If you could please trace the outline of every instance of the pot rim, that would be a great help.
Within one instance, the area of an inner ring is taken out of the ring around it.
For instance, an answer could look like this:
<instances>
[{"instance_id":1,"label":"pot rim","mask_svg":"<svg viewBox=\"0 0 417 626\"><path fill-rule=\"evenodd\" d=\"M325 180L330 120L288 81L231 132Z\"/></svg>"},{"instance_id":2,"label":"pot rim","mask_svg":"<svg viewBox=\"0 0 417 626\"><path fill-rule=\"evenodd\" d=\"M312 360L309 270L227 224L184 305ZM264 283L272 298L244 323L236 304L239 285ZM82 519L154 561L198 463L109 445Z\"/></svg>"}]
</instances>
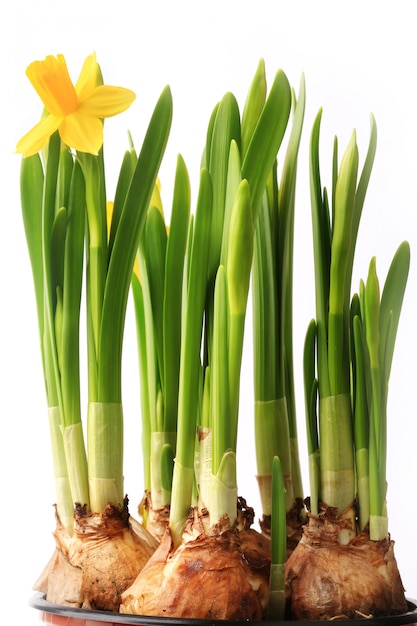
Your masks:
<instances>
[{"instance_id":1,"label":"pot rim","mask_svg":"<svg viewBox=\"0 0 417 626\"><path fill-rule=\"evenodd\" d=\"M201 619L166 617L133 615L89 609L84 609L54 604L46 600L46 594L41 592L35 592L29 601L29 605L33 608L43 612L79 619L85 618L91 621L97 621L114 624L123 624L149 626L208 626L212 625L237 626L249 626L264 626L268 624L276 626L288 626L289 620L237 621ZM340 620L344 626L364 626L364 622L371 621L373 625L390 626L396 626L410 624L417 624L417 601L407 597L408 611L403 614L367 619L352 619ZM313 626L323 626L323 621L311 620L303 623Z\"/></svg>"}]
</instances>

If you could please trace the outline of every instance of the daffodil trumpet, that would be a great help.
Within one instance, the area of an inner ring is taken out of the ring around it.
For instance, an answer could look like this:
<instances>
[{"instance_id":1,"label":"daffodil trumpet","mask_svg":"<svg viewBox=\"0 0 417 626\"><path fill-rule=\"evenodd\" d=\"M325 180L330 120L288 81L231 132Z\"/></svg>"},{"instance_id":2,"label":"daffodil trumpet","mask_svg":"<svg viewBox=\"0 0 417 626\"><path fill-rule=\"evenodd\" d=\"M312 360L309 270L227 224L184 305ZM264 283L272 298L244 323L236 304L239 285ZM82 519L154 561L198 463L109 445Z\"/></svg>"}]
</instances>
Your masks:
<instances>
[{"instance_id":1,"label":"daffodil trumpet","mask_svg":"<svg viewBox=\"0 0 417 626\"><path fill-rule=\"evenodd\" d=\"M87 57L76 86L70 80L64 57L60 55L30 65L26 73L46 106L43 118L17 145L17 151L22 153L22 206L34 279L51 431L52 448L57 489L56 552L37 583L51 602L117 611L121 592L134 578L156 547L156 541L129 516L123 484L123 412L121 390L121 368L124 322L132 269L147 210L169 134L172 115L172 99L168 87L163 91L157 103L138 157L127 154L122 164L111 223L107 225L107 204L104 181L105 169L103 154L103 119L125 110L135 98L131 90L102 85L101 72L94 54ZM88 382L87 451L84 443L80 404L79 326L84 253L86 258ZM115 555L123 553L123 559L114 567ZM106 549L103 545L104 536L109 543ZM85 536L89 536L90 542L86 548ZM45 167L38 152L43 152ZM67 583L73 587L69 593Z\"/></svg>"},{"instance_id":2,"label":"daffodil trumpet","mask_svg":"<svg viewBox=\"0 0 417 626\"><path fill-rule=\"evenodd\" d=\"M233 94L227 93L214 109L209 123L200 179L200 186L195 215L191 217L186 253L182 297L182 325L178 405L177 440L168 526L154 555L131 587L124 592L120 611L124 613L219 619L260 619L265 616L269 587L270 565L270 540L252 528L254 512L238 494L236 457L239 408L239 389L246 313L256 224L264 190L286 128L286 108L290 108L291 97L287 77L278 71L268 96L257 114L249 133L242 125L238 104ZM248 143L242 159L242 136ZM219 593L219 574L223 592Z\"/></svg>"},{"instance_id":3,"label":"daffodil trumpet","mask_svg":"<svg viewBox=\"0 0 417 626\"><path fill-rule=\"evenodd\" d=\"M409 268L409 248L407 242L401 245L393 259L381 299L374 258L371 262L367 282L361 284L360 295L351 296L351 278L360 219L376 150L376 125L372 116L369 149L359 177L359 155L354 132L338 168L337 139L333 155L333 187L330 212L326 189L321 188L319 158L320 111L313 127L310 146L311 193L315 258L316 314L307 331L304 353L304 378L311 493L309 501L309 518L301 540L287 561L286 578L287 614L292 619L320 620L364 616L376 617L401 613L408 609L388 527L386 500L386 427L387 391L396 334Z\"/></svg>"}]
</instances>

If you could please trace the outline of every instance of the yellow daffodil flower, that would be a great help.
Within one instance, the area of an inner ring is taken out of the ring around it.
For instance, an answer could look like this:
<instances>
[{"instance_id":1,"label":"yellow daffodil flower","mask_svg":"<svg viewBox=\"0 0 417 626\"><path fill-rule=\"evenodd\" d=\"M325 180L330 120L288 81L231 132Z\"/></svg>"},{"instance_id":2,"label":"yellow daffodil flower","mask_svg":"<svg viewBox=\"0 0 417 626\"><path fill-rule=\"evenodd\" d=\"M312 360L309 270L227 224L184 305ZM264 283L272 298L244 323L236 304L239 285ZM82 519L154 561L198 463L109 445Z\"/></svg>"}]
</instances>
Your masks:
<instances>
[{"instance_id":1,"label":"yellow daffodil flower","mask_svg":"<svg viewBox=\"0 0 417 626\"><path fill-rule=\"evenodd\" d=\"M106 215L107 231L107 235L108 239L110 238L111 224L112 219L113 215L114 202L112 201L107 201L106 204Z\"/></svg>"},{"instance_id":2,"label":"yellow daffodil flower","mask_svg":"<svg viewBox=\"0 0 417 626\"><path fill-rule=\"evenodd\" d=\"M47 143L51 135L58 130L62 141L68 146L78 151L93 154L97 154L103 143L103 118L111 117L127 109L135 98L135 94L128 89L98 84L99 68L95 54L91 54L85 61L76 85L71 82L64 55L47 56L45 60L32 62L26 70L26 74L43 102L47 113L45 117L28 132L17 144L16 151L27 157L39 152Z\"/></svg>"}]
</instances>

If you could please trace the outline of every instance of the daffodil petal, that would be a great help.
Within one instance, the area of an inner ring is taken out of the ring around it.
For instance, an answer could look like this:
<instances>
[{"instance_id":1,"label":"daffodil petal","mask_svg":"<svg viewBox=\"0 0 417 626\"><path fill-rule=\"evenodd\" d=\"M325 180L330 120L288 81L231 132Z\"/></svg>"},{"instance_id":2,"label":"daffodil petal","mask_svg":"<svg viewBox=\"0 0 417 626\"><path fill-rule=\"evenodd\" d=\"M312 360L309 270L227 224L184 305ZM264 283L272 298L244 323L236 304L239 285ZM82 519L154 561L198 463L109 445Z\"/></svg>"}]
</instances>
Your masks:
<instances>
[{"instance_id":1,"label":"daffodil petal","mask_svg":"<svg viewBox=\"0 0 417 626\"><path fill-rule=\"evenodd\" d=\"M125 88L102 85L96 87L85 101L80 102L79 107L79 111L94 117L107 118L119 114L129 107L136 97L133 91Z\"/></svg>"},{"instance_id":2,"label":"daffodil petal","mask_svg":"<svg viewBox=\"0 0 417 626\"><path fill-rule=\"evenodd\" d=\"M66 116L63 120L59 128L60 135L63 142L70 147L78 151L89 153L94 155L98 154L103 142L103 125L101 120L96 117L92 117L78 111L78 112Z\"/></svg>"},{"instance_id":3,"label":"daffodil petal","mask_svg":"<svg viewBox=\"0 0 417 626\"><path fill-rule=\"evenodd\" d=\"M16 152L21 154L25 157L32 156L41 150L47 143L50 137L59 127L63 119L64 118L52 115L48 115L37 124L27 133L21 138L16 147Z\"/></svg>"},{"instance_id":4,"label":"daffodil petal","mask_svg":"<svg viewBox=\"0 0 417 626\"><path fill-rule=\"evenodd\" d=\"M96 58L96 54L94 53L87 57L84 63L75 87L79 101L83 101L87 99L97 86L98 82L99 67Z\"/></svg>"},{"instance_id":5,"label":"daffodil petal","mask_svg":"<svg viewBox=\"0 0 417 626\"><path fill-rule=\"evenodd\" d=\"M113 201L107 201L106 204L106 216L107 230L108 238L110 237L111 225L113 215L114 203Z\"/></svg>"}]
</instances>

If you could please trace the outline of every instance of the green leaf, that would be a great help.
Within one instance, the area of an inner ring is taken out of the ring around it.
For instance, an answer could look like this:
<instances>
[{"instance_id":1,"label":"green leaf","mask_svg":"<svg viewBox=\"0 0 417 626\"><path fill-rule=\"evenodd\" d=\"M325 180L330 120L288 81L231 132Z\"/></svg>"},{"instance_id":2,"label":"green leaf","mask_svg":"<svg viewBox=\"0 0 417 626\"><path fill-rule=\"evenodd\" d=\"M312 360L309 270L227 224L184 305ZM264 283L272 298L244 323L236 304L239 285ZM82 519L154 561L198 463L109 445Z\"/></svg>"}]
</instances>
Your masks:
<instances>
[{"instance_id":1,"label":"green leaf","mask_svg":"<svg viewBox=\"0 0 417 626\"><path fill-rule=\"evenodd\" d=\"M178 425L179 440L177 444L177 455L183 465L193 467L194 455L193 451L197 408L201 342L203 323L203 316L206 297L207 283L207 269L209 245L209 231L211 222L212 202L212 192L211 179L208 171L203 169L200 175L200 186L195 217L193 221L193 236L188 273L188 284L186 288L186 300L183 306L180 382L179 394ZM192 444L190 450L190 435Z\"/></svg>"},{"instance_id":2,"label":"green leaf","mask_svg":"<svg viewBox=\"0 0 417 626\"><path fill-rule=\"evenodd\" d=\"M303 357L303 372L304 388L305 408L307 423L307 434L308 454L310 455L318 449L318 438L317 415L316 405L317 397L315 396L312 403L312 393L315 387L316 376L315 369L315 357L317 329L315 320L311 320L307 330L304 344Z\"/></svg>"},{"instance_id":3,"label":"green leaf","mask_svg":"<svg viewBox=\"0 0 417 626\"><path fill-rule=\"evenodd\" d=\"M346 392L349 386L348 377L348 356L347 331L348 325L346 299L346 284L351 284L351 276L347 274L349 256L352 243L352 228L359 157L356 142L356 136L354 132L343 156L337 181L335 195L334 218L331 249L328 332L328 364L330 391L332 395ZM350 304L350 296L347 303Z\"/></svg>"},{"instance_id":4,"label":"green leaf","mask_svg":"<svg viewBox=\"0 0 417 626\"><path fill-rule=\"evenodd\" d=\"M161 485L163 489L167 491L171 491L172 485L172 480L174 460L175 455L172 446L168 444L164 444L161 451Z\"/></svg>"},{"instance_id":5,"label":"green leaf","mask_svg":"<svg viewBox=\"0 0 417 626\"><path fill-rule=\"evenodd\" d=\"M380 362L384 369L384 379L387 385L390 375L394 348L402 305L409 271L410 261L410 245L405 241L400 245L395 254L391 263L385 282L381 298L380 311L380 326L379 330L381 339L380 342L381 347Z\"/></svg>"},{"instance_id":6,"label":"green leaf","mask_svg":"<svg viewBox=\"0 0 417 626\"><path fill-rule=\"evenodd\" d=\"M57 287L63 289L64 279L64 266L65 244L67 224L67 211L66 207L62 207L56 212L51 233L50 251L51 287L53 298L53 305L55 308L55 294Z\"/></svg>"},{"instance_id":7,"label":"green leaf","mask_svg":"<svg viewBox=\"0 0 417 626\"><path fill-rule=\"evenodd\" d=\"M290 437L296 439L297 434L294 381L293 348L293 270L294 222L296 183L297 163L303 125L305 108L305 80L302 74L297 102L294 95L295 108L291 131L285 156L278 194L278 247L276 254L279 269L278 276L279 301L281 304L280 329L281 359L280 368L282 369L285 389L284 393L287 400L288 417L290 433ZM295 474L293 478L295 485L296 479Z\"/></svg>"},{"instance_id":8,"label":"green leaf","mask_svg":"<svg viewBox=\"0 0 417 626\"><path fill-rule=\"evenodd\" d=\"M181 361L178 407L178 427L177 446L173 480L173 493L170 516L170 527L174 533L176 542L182 533L182 527L191 505L194 471L194 453L197 418L201 364L200 358L204 308L206 299L210 225L212 221L212 185L210 175L206 169L202 169L200 175L200 185L195 218L189 226L193 241L189 243L186 275L188 279L184 285L184 296L182 326Z\"/></svg>"},{"instance_id":9,"label":"green leaf","mask_svg":"<svg viewBox=\"0 0 417 626\"><path fill-rule=\"evenodd\" d=\"M239 148L236 141L232 140L230 147L228 166L225 205L225 210L223 228L222 243L222 247L220 259L220 263L225 266L227 265L227 261L229 238L230 221L232 210L234 204L237 191L242 179L241 176L241 162Z\"/></svg>"},{"instance_id":10,"label":"green leaf","mask_svg":"<svg viewBox=\"0 0 417 626\"><path fill-rule=\"evenodd\" d=\"M287 544L286 527L286 501L284 479L282 466L279 457L275 456L272 462L272 504L271 527L271 562L274 564L282 564L286 562L286 548Z\"/></svg>"},{"instance_id":11,"label":"green leaf","mask_svg":"<svg viewBox=\"0 0 417 626\"><path fill-rule=\"evenodd\" d=\"M224 453L230 449L234 450L230 434L229 424L231 419L229 377L228 362L229 314L226 271L223 266L219 266L216 278L214 300L214 318L213 351L211 369L211 404L213 420L213 461L212 472L217 475Z\"/></svg>"},{"instance_id":12,"label":"green leaf","mask_svg":"<svg viewBox=\"0 0 417 626\"><path fill-rule=\"evenodd\" d=\"M123 208L131 181L134 169L134 157L131 151L126 151L123 159L118 178L114 200L109 240L108 253L110 259L115 237Z\"/></svg>"},{"instance_id":13,"label":"green leaf","mask_svg":"<svg viewBox=\"0 0 417 626\"><path fill-rule=\"evenodd\" d=\"M249 287L250 274L252 263L254 228L252 220L252 213L251 200L249 186L245 179L239 185L232 210L231 215L226 272L227 276L230 311L232 315L244 315L246 310Z\"/></svg>"},{"instance_id":14,"label":"green leaf","mask_svg":"<svg viewBox=\"0 0 417 626\"><path fill-rule=\"evenodd\" d=\"M242 115L241 150L244 159L253 133L255 129L264 106L267 92L266 76L265 71L265 62L261 58L247 95Z\"/></svg>"},{"instance_id":15,"label":"green leaf","mask_svg":"<svg viewBox=\"0 0 417 626\"><path fill-rule=\"evenodd\" d=\"M124 326L127 301L133 265L146 215L147 210L170 131L172 116L172 98L170 90L167 86L163 91L155 107L138 159L121 216L108 269L103 306L101 332L100 337L98 398L103 401L118 402L121 397L121 362Z\"/></svg>"},{"instance_id":16,"label":"green leaf","mask_svg":"<svg viewBox=\"0 0 417 626\"><path fill-rule=\"evenodd\" d=\"M140 390L142 437L142 458L144 477L143 485L145 489L150 489L150 435L151 425L150 408L147 355L144 302L142 287L138 276L135 271L132 275L132 290L135 313L139 362Z\"/></svg>"},{"instance_id":17,"label":"green leaf","mask_svg":"<svg viewBox=\"0 0 417 626\"><path fill-rule=\"evenodd\" d=\"M291 90L286 75L280 70L276 75L248 147L242 166L242 178L247 179L250 185L253 213L253 221L255 222L261 203L267 180L281 144L287 125L291 108Z\"/></svg>"},{"instance_id":18,"label":"green leaf","mask_svg":"<svg viewBox=\"0 0 417 626\"><path fill-rule=\"evenodd\" d=\"M183 159L179 155L177 163L174 192L166 254L163 321L164 361L165 371L164 375L165 385L165 429L169 432L176 431L177 420L179 375L181 343L182 291L182 286L189 220L190 216L190 185L187 169Z\"/></svg>"},{"instance_id":19,"label":"green leaf","mask_svg":"<svg viewBox=\"0 0 417 626\"><path fill-rule=\"evenodd\" d=\"M364 201L373 166L376 151L377 139L377 130L374 118L375 117L371 116L371 124L369 144L365 160L356 190L352 220L350 249L348 255L346 274L348 278L345 285L345 297L347 303L350 299L352 270L354 261L354 257L358 232Z\"/></svg>"},{"instance_id":20,"label":"green leaf","mask_svg":"<svg viewBox=\"0 0 417 626\"><path fill-rule=\"evenodd\" d=\"M329 378L327 359L327 333L330 280L330 261L331 237L329 207L326 201L326 195L322 193L320 174L319 145L320 129L322 112L320 109L313 125L310 142L310 157L309 161L310 171L310 185L312 216L315 283L317 334L317 346L318 378L320 382L320 395L325 396L330 395Z\"/></svg>"},{"instance_id":21,"label":"green leaf","mask_svg":"<svg viewBox=\"0 0 417 626\"><path fill-rule=\"evenodd\" d=\"M56 294L52 279L51 256L51 245L54 223L60 148L61 141L58 132L50 137L45 175L42 211L42 255L44 295L44 326L43 341L45 360L45 367L47 386L48 402L58 405L62 412L62 402L57 347L55 338L54 319L54 302Z\"/></svg>"},{"instance_id":22,"label":"green leaf","mask_svg":"<svg viewBox=\"0 0 417 626\"><path fill-rule=\"evenodd\" d=\"M282 392L282 371L278 370L279 333L278 314L278 296L276 286L276 271L271 218L266 196L264 196L264 200L259 212L255 233L254 256L252 279L254 328L254 383L255 401L267 401L282 397L278 391L280 383Z\"/></svg>"},{"instance_id":23,"label":"green leaf","mask_svg":"<svg viewBox=\"0 0 417 626\"><path fill-rule=\"evenodd\" d=\"M78 162L73 166L68 202L64 265L63 308L62 347L62 359L61 380L64 410L63 414L65 426L81 421L80 394L80 361L79 353L80 339L79 335L81 298L83 278L83 270L85 223L85 185L83 175Z\"/></svg>"},{"instance_id":24,"label":"green leaf","mask_svg":"<svg viewBox=\"0 0 417 626\"><path fill-rule=\"evenodd\" d=\"M209 169L213 186L213 222L211 228L211 236L209 270L210 278L215 275L220 259L225 211L226 190L228 174L229 154L232 141L236 142L240 147L240 116L238 104L233 94L227 92L220 103L214 123L210 146L208 146L209 156Z\"/></svg>"},{"instance_id":25,"label":"green leaf","mask_svg":"<svg viewBox=\"0 0 417 626\"><path fill-rule=\"evenodd\" d=\"M72 155L66 147L60 151L60 155L58 175L56 206L56 210L62 207L68 207L68 205L74 160Z\"/></svg>"},{"instance_id":26,"label":"green leaf","mask_svg":"<svg viewBox=\"0 0 417 626\"><path fill-rule=\"evenodd\" d=\"M355 373L353 384L353 398L354 408L353 412L354 422L354 437L356 449L369 448L369 419L367 398L366 383L367 378L363 331L361 321L359 315L354 315L352 322L352 330L354 341L353 366Z\"/></svg>"},{"instance_id":27,"label":"green leaf","mask_svg":"<svg viewBox=\"0 0 417 626\"><path fill-rule=\"evenodd\" d=\"M20 184L21 203L23 220L28 250L31 264L34 287L35 291L39 331L40 336L43 337L43 329L44 317L43 310L44 304L43 281L42 242L42 205L44 178L43 168L39 154L27 158L23 158L21 163Z\"/></svg>"},{"instance_id":28,"label":"green leaf","mask_svg":"<svg viewBox=\"0 0 417 626\"><path fill-rule=\"evenodd\" d=\"M164 331L163 320L166 254L167 240L166 226L162 215L158 208L151 206L148 212L145 227L146 243L145 247L146 251L146 262L148 274L149 287L151 299L153 324L155 336L155 342L157 351L159 375L162 389L164 389L164 352L163 345L164 341L163 336Z\"/></svg>"}]
</instances>

